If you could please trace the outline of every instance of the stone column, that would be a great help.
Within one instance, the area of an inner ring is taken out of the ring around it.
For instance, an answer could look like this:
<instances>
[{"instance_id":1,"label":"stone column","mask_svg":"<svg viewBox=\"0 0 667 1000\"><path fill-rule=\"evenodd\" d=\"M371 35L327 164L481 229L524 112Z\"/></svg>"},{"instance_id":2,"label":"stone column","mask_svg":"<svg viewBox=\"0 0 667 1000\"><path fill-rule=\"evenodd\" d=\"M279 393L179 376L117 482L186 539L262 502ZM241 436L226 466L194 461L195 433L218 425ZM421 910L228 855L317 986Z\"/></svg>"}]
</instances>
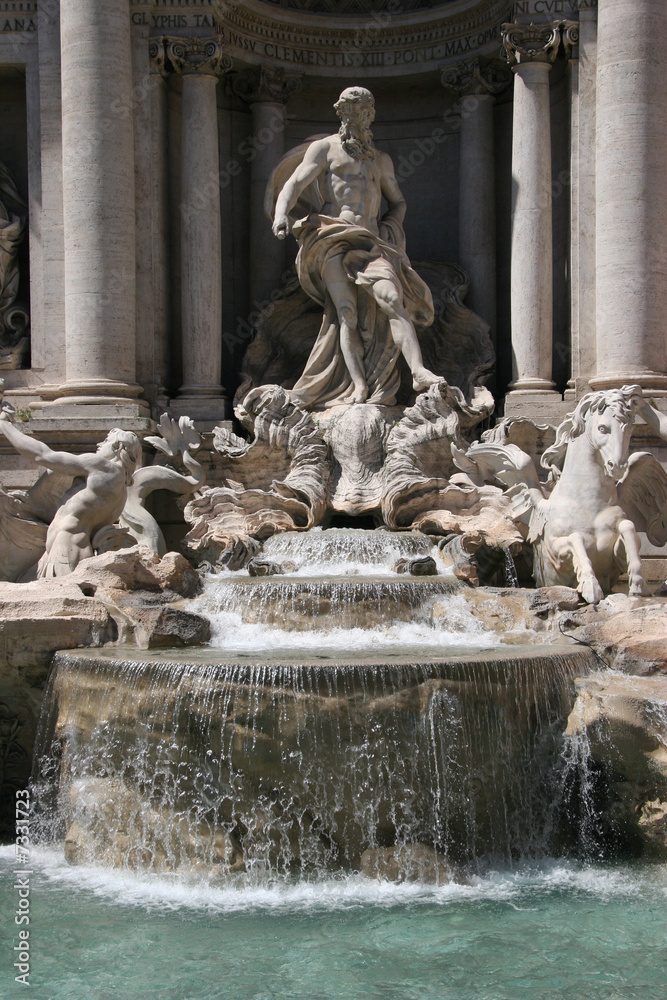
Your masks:
<instances>
[{"instance_id":1,"label":"stone column","mask_svg":"<svg viewBox=\"0 0 667 1000\"><path fill-rule=\"evenodd\" d=\"M271 292L279 287L284 270L284 243L273 236L270 219L265 204L268 182L284 151L285 105L290 95L298 90L301 82L299 77L285 73L282 69L263 67L242 72L234 79L234 92L251 106L253 134L246 141L249 145L251 156L250 253L250 291L251 309L256 312L268 303Z\"/></svg>"},{"instance_id":2,"label":"stone column","mask_svg":"<svg viewBox=\"0 0 667 1000\"><path fill-rule=\"evenodd\" d=\"M565 398L573 401L587 391L587 381L596 371L595 301L596 289L595 254L595 117L597 10L581 8L579 12L579 22L568 22L564 27L563 40L569 59L568 67L571 123L571 179L570 198L571 220L570 280L571 294L571 371Z\"/></svg>"},{"instance_id":3,"label":"stone column","mask_svg":"<svg viewBox=\"0 0 667 1000\"><path fill-rule=\"evenodd\" d=\"M503 28L503 44L515 75L513 123L512 184L511 316L512 326L513 375L511 394L533 395L548 393L555 387L552 378L553 294L552 287L552 195L549 73L561 42L560 25L528 25L506 24Z\"/></svg>"},{"instance_id":4,"label":"stone column","mask_svg":"<svg viewBox=\"0 0 667 1000\"><path fill-rule=\"evenodd\" d=\"M222 71L230 68L231 62L223 53L220 40L205 38L171 38L167 40L168 59L183 79L182 102L181 201L180 205L181 253L182 349L183 382L177 399L172 401L171 408L176 414L186 414L201 422L216 422L227 415L228 404L221 383L222 293L220 196L216 81Z\"/></svg>"},{"instance_id":5,"label":"stone column","mask_svg":"<svg viewBox=\"0 0 667 1000\"><path fill-rule=\"evenodd\" d=\"M637 382L653 394L667 395L667 102L667 4L662 0L600 0L598 8L598 45L596 159L597 374L589 383L597 389Z\"/></svg>"},{"instance_id":6,"label":"stone column","mask_svg":"<svg viewBox=\"0 0 667 1000\"><path fill-rule=\"evenodd\" d=\"M132 74L129 0L61 0L61 55L66 352L66 383L59 389L59 402L126 404L142 392L135 382L135 196ZM134 403L134 412L145 410L145 404Z\"/></svg>"},{"instance_id":7,"label":"stone column","mask_svg":"<svg viewBox=\"0 0 667 1000\"><path fill-rule=\"evenodd\" d=\"M494 114L495 97L511 83L511 73L503 62L475 59L469 62L443 70L441 78L444 87L457 95L460 121L459 261L469 274L471 282L466 304L488 323L495 344L496 312L496 216L495 191Z\"/></svg>"}]
</instances>

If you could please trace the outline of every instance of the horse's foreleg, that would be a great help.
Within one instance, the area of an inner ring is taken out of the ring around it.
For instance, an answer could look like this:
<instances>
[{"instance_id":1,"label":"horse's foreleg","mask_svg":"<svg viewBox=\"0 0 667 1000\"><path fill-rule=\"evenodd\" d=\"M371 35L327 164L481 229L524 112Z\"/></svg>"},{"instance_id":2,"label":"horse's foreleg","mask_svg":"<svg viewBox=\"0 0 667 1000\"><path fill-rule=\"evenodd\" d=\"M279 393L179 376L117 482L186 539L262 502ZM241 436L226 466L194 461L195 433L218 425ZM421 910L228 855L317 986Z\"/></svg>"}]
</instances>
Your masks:
<instances>
[{"instance_id":1,"label":"horse's foreleg","mask_svg":"<svg viewBox=\"0 0 667 1000\"><path fill-rule=\"evenodd\" d=\"M647 596L650 592L644 579L640 557L640 544L636 530L632 520L624 519L618 523L617 529L625 550L629 583L629 595L634 596ZM614 552L618 558L618 542Z\"/></svg>"},{"instance_id":2,"label":"horse's foreleg","mask_svg":"<svg viewBox=\"0 0 667 1000\"><path fill-rule=\"evenodd\" d=\"M586 549L583 537L580 533L575 532L560 541L571 558L577 582L577 588L585 601L590 604L595 604L603 599L604 593L598 581Z\"/></svg>"}]
</instances>

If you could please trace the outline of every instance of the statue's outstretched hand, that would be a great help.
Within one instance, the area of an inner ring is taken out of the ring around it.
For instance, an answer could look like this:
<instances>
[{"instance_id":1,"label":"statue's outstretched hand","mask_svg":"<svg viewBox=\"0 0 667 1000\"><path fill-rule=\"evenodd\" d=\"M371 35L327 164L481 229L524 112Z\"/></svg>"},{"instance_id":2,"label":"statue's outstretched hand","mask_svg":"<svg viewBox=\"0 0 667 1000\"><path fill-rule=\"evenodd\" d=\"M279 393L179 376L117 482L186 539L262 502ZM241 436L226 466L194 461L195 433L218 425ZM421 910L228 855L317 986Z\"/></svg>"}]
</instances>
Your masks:
<instances>
[{"instance_id":1,"label":"statue's outstretched hand","mask_svg":"<svg viewBox=\"0 0 667 1000\"><path fill-rule=\"evenodd\" d=\"M289 233L290 226L289 225L289 221L286 215L277 215L273 224L273 234L280 239L284 239Z\"/></svg>"}]
</instances>

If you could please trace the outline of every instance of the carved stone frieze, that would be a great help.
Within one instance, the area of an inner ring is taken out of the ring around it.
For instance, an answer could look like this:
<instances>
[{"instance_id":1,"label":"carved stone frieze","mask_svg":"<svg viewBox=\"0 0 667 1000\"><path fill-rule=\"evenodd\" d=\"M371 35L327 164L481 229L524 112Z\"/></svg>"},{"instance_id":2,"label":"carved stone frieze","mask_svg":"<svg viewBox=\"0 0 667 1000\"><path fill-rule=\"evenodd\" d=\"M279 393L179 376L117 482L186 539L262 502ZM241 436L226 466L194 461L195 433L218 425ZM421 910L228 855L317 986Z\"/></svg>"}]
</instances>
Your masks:
<instances>
[{"instance_id":1,"label":"carved stone frieze","mask_svg":"<svg viewBox=\"0 0 667 1000\"><path fill-rule=\"evenodd\" d=\"M258 0L211 0L226 50L246 62L261 63L268 60L273 64L306 71L313 75L346 75L355 68L362 69L366 76L423 72L441 68L444 62L480 51L491 54L500 40L500 24L511 15L513 5L507 0L479 0L462 10L460 4L441 4L422 11L402 8L398 17L386 10L360 9L354 17L340 14L335 18L329 13L313 12L311 4L298 11L275 5L270 6Z\"/></svg>"},{"instance_id":2,"label":"carved stone frieze","mask_svg":"<svg viewBox=\"0 0 667 1000\"><path fill-rule=\"evenodd\" d=\"M551 24L523 24L507 23L502 25L502 40L508 61L512 67L532 62L544 62L553 64L557 56L561 43L562 37L561 29L563 22L559 21Z\"/></svg>"},{"instance_id":3,"label":"carved stone frieze","mask_svg":"<svg viewBox=\"0 0 667 1000\"><path fill-rule=\"evenodd\" d=\"M511 82L512 76L507 64L497 59L483 59L476 57L472 59L444 68L441 75L442 85L460 98L467 94L496 96L503 92Z\"/></svg>"},{"instance_id":4,"label":"carved stone frieze","mask_svg":"<svg viewBox=\"0 0 667 1000\"><path fill-rule=\"evenodd\" d=\"M233 88L235 95L249 104L260 103L285 103L293 93L297 92L301 86L301 76L294 74L287 74L283 68L275 68L262 66L245 70L238 74L233 81Z\"/></svg>"},{"instance_id":5,"label":"carved stone frieze","mask_svg":"<svg viewBox=\"0 0 667 1000\"><path fill-rule=\"evenodd\" d=\"M230 58L226 54L219 38L215 37L204 38L196 37L185 38L175 37L166 37L164 41L169 61L176 72L182 75L197 74L201 75L218 76L231 69L232 63Z\"/></svg>"}]
</instances>

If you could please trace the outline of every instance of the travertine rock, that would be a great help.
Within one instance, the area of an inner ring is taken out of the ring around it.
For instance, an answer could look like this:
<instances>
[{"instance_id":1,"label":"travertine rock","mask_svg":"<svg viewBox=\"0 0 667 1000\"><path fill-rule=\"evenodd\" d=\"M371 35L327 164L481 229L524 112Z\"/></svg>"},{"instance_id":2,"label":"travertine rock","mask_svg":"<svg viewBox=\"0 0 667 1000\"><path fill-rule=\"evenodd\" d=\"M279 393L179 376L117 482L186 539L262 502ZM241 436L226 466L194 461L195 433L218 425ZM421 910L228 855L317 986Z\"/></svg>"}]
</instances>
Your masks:
<instances>
[{"instance_id":1,"label":"travertine rock","mask_svg":"<svg viewBox=\"0 0 667 1000\"><path fill-rule=\"evenodd\" d=\"M202 822L190 822L182 815L151 803L128 785L116 779L102 778L89 778L71 785L69 809L70 820L65 840L65 855L70 864L76 865L94 862L129 868L147 868L158 871L168 871L178 868L200 869L213 876L224 866L225 872L244 869L240 848L225 831ZM114 829L115 836L112 840L107 833Z\"/></svg>"},{"instance_id":2,"label":"travertine rock","mask_svg":"<svg viewBox=\"0 0 667 1000\"><path fill-rule=\"evenodd\" d=\"M209 641L211 636L211 629L209 620L197 614L169 606L155 607L134 607L128 613L132 621L135 642L142 648L147 649L162 647L177 647L203 644Z\"/></svg>"},{"instance_id":3,"label":"travertine rock","mask_svg":"<svg viewBox=\"0 0 667 1000\"><path fill-rule=\"evenodd\" d=\"M615 839L618 847L667 859L667 678L663 676L641 677L602 672L576 681L577 699L565 732L586 750L579 755L598 785L597 800L593 805L596 815L596 827L592 836L606 835Z\"/></svg>"},{"instance_id":4,"label":"travertine rock","mask_svg":"<svg viewBox=\"0 0 667 1000\"><path fill-rule=\"evenodd\" d=\"M647 605L623 610L574 630L571 634L578 640L589 644L605 659L610 667L628 673L642 675L667 672L667 602L651 603Z\"/></svg>"},{"instance_id":5,"label":"travertine rock","mask_svg":"<svg viewBox=\"0 0 667 1000\"><path fill-rule=\"evenodd\" d=\"M430 846L420 843L414 843L382 848L369 848L361 855L360 872L367 877L394 882L418 882L439 885L455 882L463 882L467 881L460 869L448 862L446 858Z\"/></svg>"}]
</instances>

